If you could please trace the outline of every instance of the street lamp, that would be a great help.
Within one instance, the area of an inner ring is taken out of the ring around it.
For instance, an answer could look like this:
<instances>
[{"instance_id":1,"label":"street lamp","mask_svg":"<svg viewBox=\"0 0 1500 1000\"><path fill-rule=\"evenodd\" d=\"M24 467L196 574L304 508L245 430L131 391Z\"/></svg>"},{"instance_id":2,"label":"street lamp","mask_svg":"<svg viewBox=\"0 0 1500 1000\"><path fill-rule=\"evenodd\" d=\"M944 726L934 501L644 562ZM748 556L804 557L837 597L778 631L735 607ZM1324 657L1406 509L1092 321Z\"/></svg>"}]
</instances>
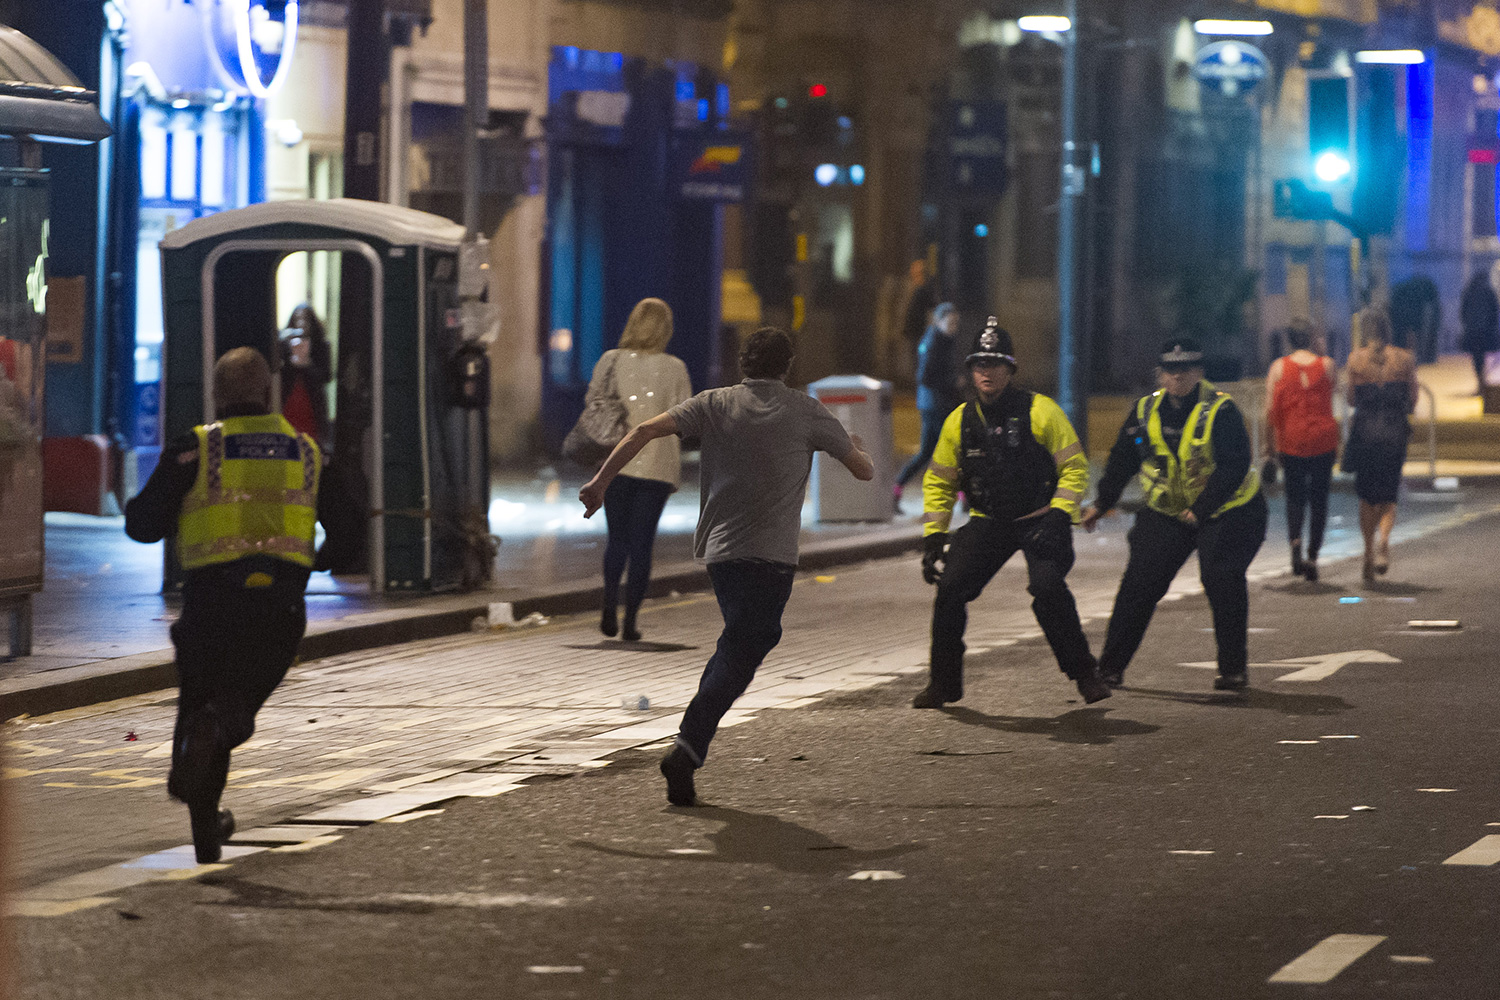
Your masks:
<instances>
[{"instance_id":1,"label":"street lamp","mask_svg":"<svg viewBox=\"0 0 1500 1000\"><path fill-rule=\"evenodd\" d=\"M1070 17L1050 15L1030 15L1021 17L1017 21L1017 25L1021 30L1030 32L1060 34L1071 31L1073 21Z\"/></svg>"},{"instance_id":2,"label":"street lamp","mask_svg":"<svg viewBox=\"0 0 1500 1000\"><path fill-rule=\"evenodd\" d=\"M1427 60L1425 54L1422 50L1411 49L1407 50L1362 50L1356 52L1354 58L1357 63L1383 65L1421 65Z\"/></svg>"},{"instance_id":3,"label":"street lamp","mask_svg":"<svg viewBox=\"0 0 1500 1000\"><path fill-rule=\"evenodd\" d=\"M1270 21L1257 20L1200 19L1194 23L1194 28L1197 33L1204 35L1265 36L1273 33L1274 28Z\"/></svg>"}]
</instances>

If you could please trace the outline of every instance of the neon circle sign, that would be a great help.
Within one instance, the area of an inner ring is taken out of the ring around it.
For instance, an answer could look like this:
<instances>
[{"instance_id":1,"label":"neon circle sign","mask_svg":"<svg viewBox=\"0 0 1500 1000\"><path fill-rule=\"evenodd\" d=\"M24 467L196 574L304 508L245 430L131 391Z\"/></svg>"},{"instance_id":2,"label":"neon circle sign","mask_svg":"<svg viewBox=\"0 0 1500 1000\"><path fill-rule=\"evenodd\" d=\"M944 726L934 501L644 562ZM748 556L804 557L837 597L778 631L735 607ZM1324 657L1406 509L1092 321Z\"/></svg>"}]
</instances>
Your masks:
<instances>
[{"instance_id":1,"label":"neon circle sign","mask_svg":"<svg viewBox=\"0 0 1500 1000\"><path fill-rule=\"evenodd\" d=\"M205 35L216 68L233 89L249 93L258 98L267 98L282 86L291 64L296 42L299 12L297 0L215 0L203 7Z\"/></svg>"}]
</instances>

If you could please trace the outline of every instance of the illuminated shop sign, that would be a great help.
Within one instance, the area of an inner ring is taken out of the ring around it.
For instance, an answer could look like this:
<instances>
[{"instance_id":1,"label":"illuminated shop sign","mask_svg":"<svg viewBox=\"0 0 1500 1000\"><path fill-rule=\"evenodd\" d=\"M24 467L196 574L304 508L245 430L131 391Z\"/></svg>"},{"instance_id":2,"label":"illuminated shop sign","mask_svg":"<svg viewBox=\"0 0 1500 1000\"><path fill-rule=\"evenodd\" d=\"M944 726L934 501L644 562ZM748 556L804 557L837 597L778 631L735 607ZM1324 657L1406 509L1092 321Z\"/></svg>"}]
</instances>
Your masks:
<instances>
[{"instance_id":1,"label":"illuminated shop sign","mask_svg":"<svg viewBox=\"0 0 1500 1000\"><path fill-rule=\"evenodd\" d=\"M233 87L261 98L268 97L283 84L294 53L298 23L298 0L213 0L203 7L208 46L218 70Z\"/></svg>"}]
</instances>

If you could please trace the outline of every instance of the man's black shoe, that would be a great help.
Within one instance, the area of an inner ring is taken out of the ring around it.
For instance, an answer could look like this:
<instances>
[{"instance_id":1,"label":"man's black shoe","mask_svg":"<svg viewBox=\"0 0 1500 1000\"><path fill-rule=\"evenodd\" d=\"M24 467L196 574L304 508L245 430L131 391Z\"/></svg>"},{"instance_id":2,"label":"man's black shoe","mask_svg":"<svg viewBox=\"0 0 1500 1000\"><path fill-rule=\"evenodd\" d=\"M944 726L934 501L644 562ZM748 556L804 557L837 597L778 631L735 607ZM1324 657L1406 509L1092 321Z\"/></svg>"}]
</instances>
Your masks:
<instances>
[{"instance_id":1,"label":"man's black shoe","mask_svg":"<svg viewBox=\"0 0 1500 1000\"><path fill-rule=\"evenodd\" d=\"M215 802L201 802L196 804L189 804L190 819L196 859L199 864L211 864L219 862L222 855L222 845L224 838L224 825L221 817L228 812L221 813ZM232 830L233 819L231 815L230 824Z\"/></svg>"},{"instance_id":2,"label":"man's black shoe","mask_svg":"<svg viewBox=\"0 0 1500 1000\"><path fill-rule=\"evenodd\" d=\"M1077 689L1087 705L1112 697L1112 691L1096 668L1076 679Z\"/></svg>"},{"instance_id":3,"label":"man's black shoe","mask_svg":"<svg viewBox=\"0 0 1500 1000\"><path fill-rule=\"evenodd\" d=\"M947 703L959 700L945 698L938 694L932 687L927 686L913 698L912 707L918 709L940 709Z\"/></svg>"},{"instance_id":4,"label":"man's black shoe","mask_svg":"<svg viewBox=\"0 0 1500 1000\"><path fill-rule=\"evenodd\" d=\"M1215 690L1241 691L1249 687L1249 681L1246 673L1231 673L1218 675L1213 684Z\"/></svg>"},{"instance_id":5,"label":"man's black shoe","mask_svg":"<svg viewBox=\"0 0 1500 1000\"><path fill-rule=\"evenodd\" d=\"M1101 678L1105 684L1111 688L1119 688L1123 687L1123 670L1118 670L1101 668L1099 672Z\"/></svg>"},{"instance_id":6,"label":"man's black shoe","mask_svg":"<svg viewBox=\"0 0 1500 1000\"><path fill-rule=\"evenodd\" d=\"M694 781L694 766L690 757L681 747L676 746L660 761L660 769L667 782L667 796L669 803L675 806L696 806L697 802Z\"/></svg>"}]
</instances>

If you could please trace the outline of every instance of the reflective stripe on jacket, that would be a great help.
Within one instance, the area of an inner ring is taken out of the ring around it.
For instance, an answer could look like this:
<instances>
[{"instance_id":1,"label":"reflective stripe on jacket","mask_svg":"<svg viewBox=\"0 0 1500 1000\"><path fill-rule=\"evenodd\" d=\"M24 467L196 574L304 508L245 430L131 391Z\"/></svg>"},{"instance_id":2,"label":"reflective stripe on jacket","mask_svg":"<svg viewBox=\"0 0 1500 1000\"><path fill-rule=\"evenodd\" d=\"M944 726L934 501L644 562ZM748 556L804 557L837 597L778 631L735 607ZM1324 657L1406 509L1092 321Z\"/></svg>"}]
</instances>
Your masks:
<instances>
[{"instance_id":1,"label":"reflective stripe on jacket","mask_svg":"<svg viewBox=\"0 0 1500 1000\"><path fill-rule=\"evenodd\" d=\"M1191 508L1205 488L1216 467L1212 439L1215 418L1230 397L1205 381L1201 383L1200 400L1188 416L1176 454L1171 451L1163 432L1160 410L1166 391L1159 390L1138 400L1136 411L1137 423L1146 428L1150 453L1141 455L1140 483L1150 509L1174 518ZM1252 465L1234 496L1210 516L1216 517L1251 500L1260 489L1259 473Z\"/></svg>"},{"instance_id":2,"label":"reflective stripe on jacket","mask_svg":"<svg viewBox=\"0 0 1500 1000\"><path fill-rule=\"evenodd\" d=\"M177 551L182 569L191 570L259 554L273 556L309 568L313 567L317 491L322 459L314 440L298 433L284 417L274 414L233 418L193 428L198 440L198 472L193 486L184 499L178 522Z\"/></svg>"}]
</instances>

